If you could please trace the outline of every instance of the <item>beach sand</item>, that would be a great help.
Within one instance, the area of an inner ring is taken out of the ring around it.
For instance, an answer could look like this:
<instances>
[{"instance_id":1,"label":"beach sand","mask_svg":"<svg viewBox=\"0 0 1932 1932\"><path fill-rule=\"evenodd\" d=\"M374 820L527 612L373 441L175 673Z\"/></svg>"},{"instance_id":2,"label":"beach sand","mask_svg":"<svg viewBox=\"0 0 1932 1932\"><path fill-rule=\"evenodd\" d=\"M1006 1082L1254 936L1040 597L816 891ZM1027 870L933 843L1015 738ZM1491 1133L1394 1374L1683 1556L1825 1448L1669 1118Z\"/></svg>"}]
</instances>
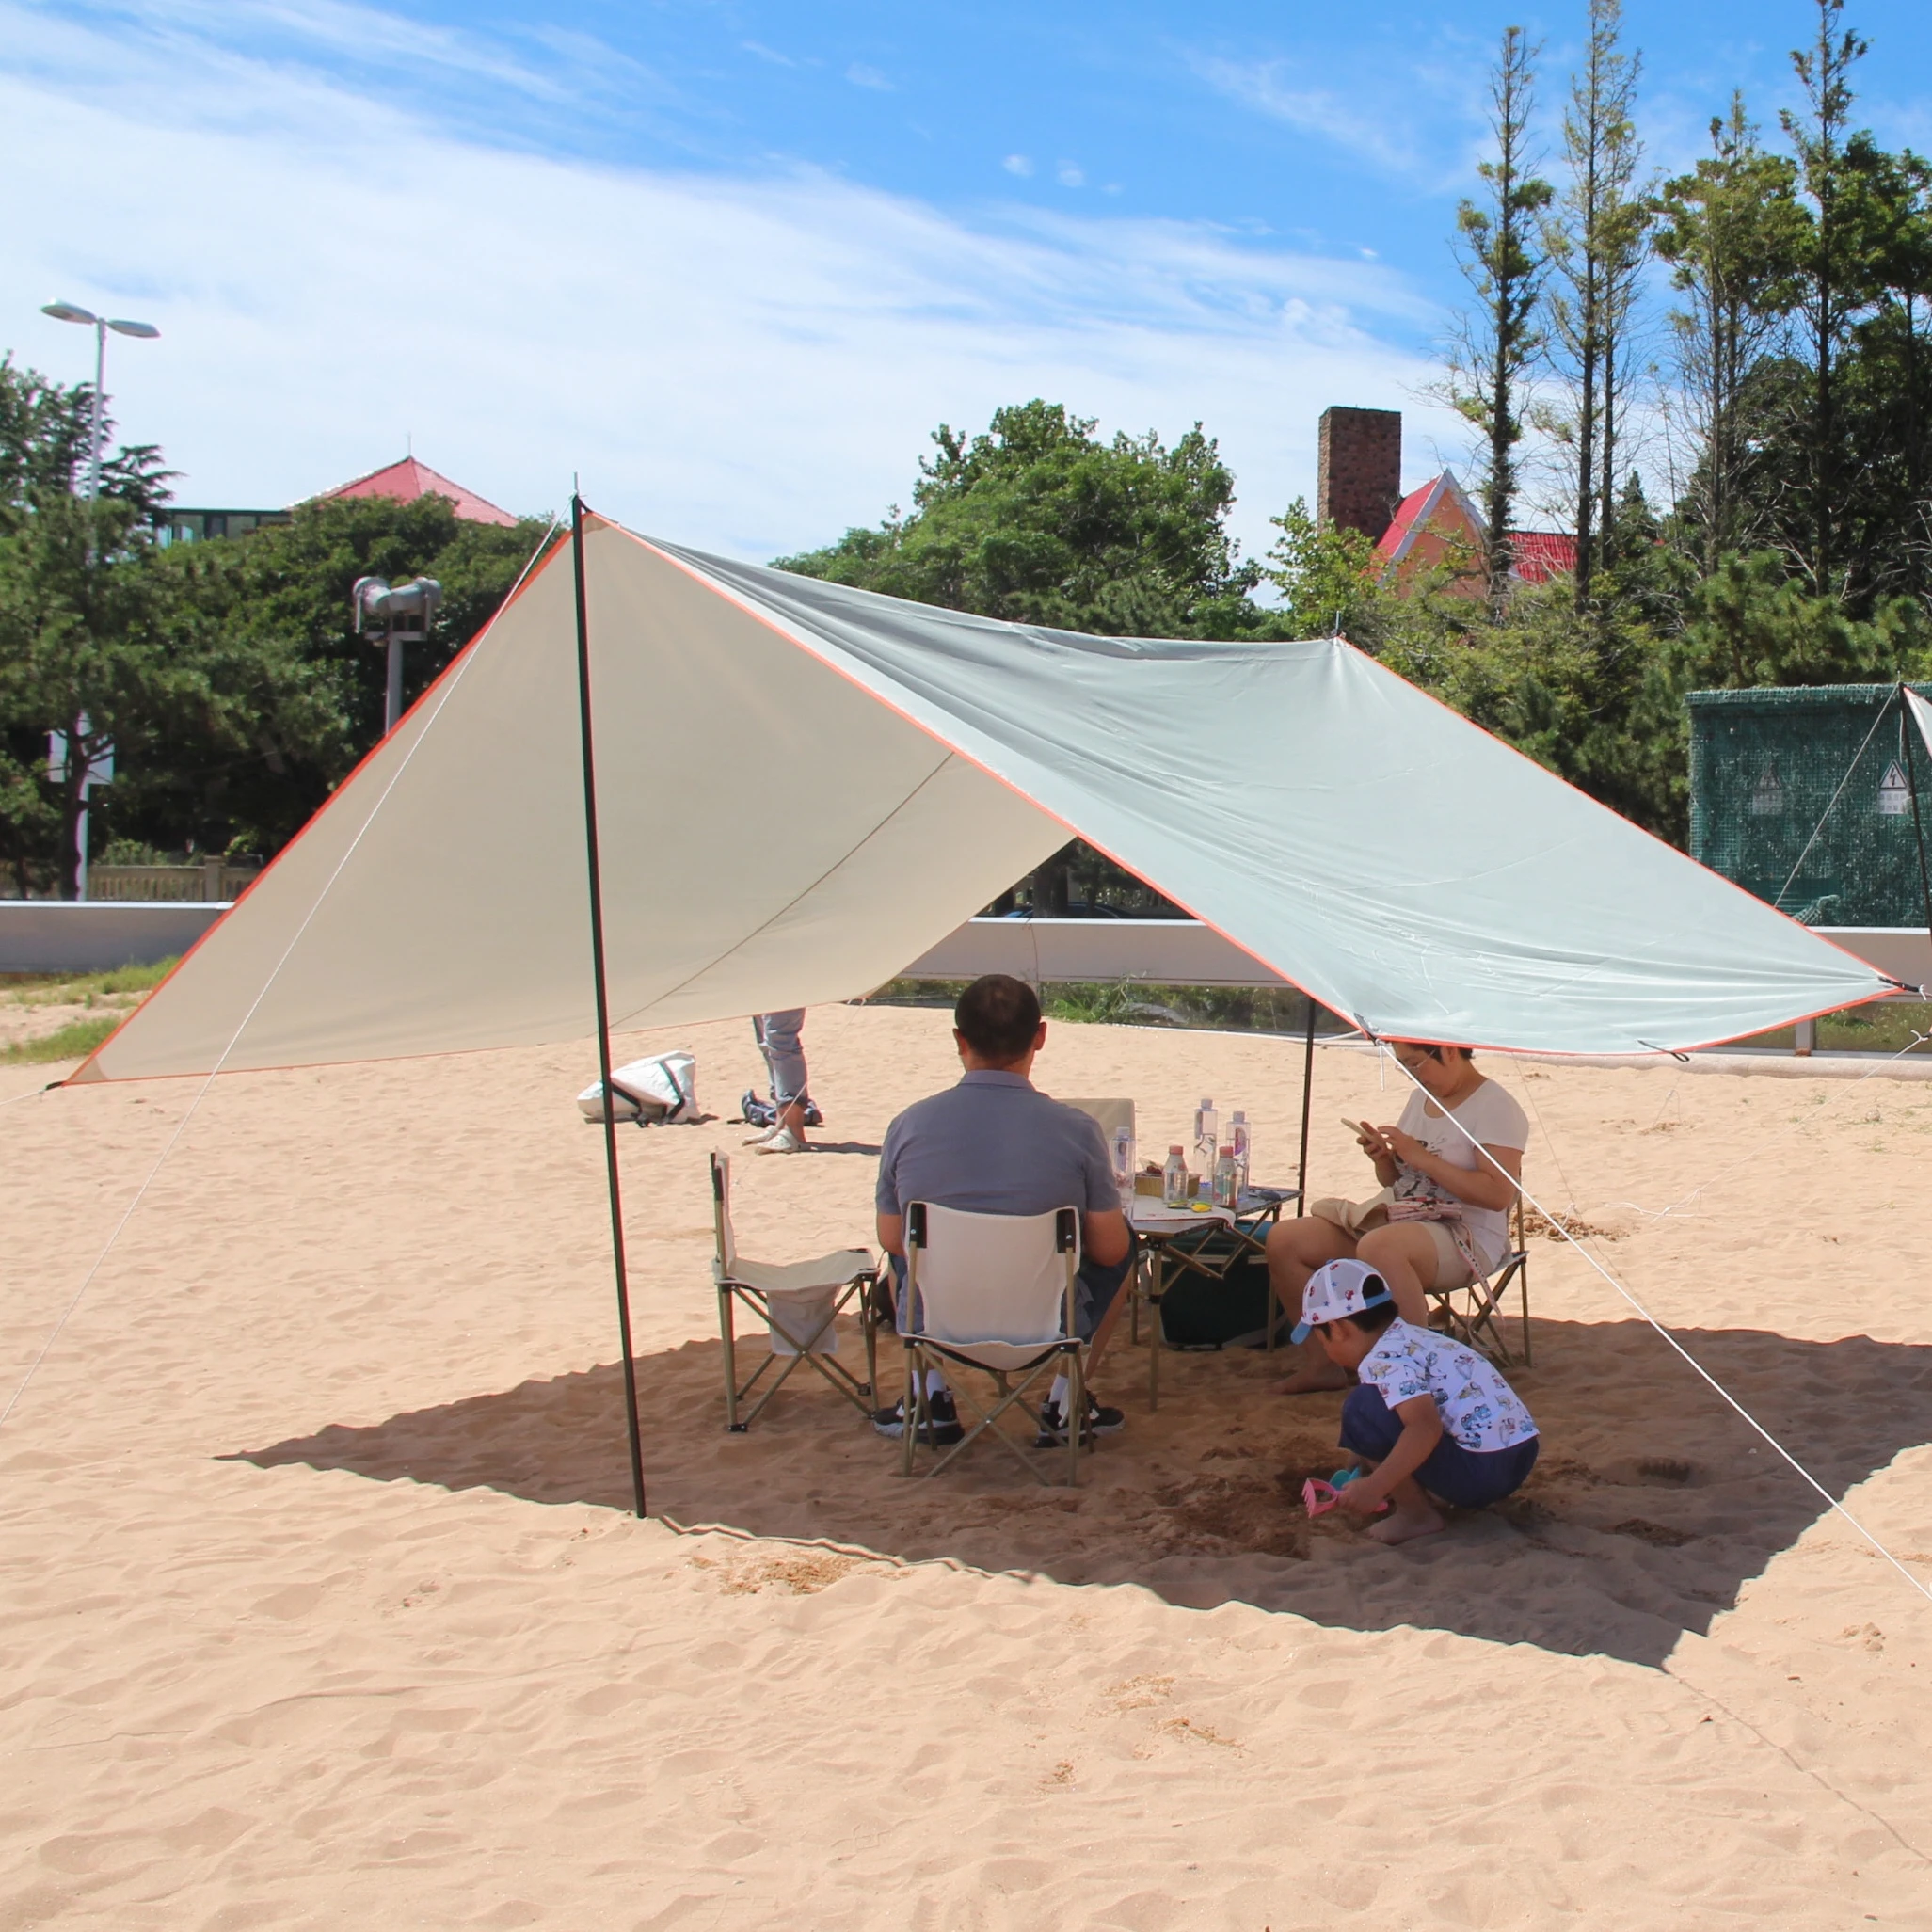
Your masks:
<instances>
[{"instance_id":1,"label":"beach sand","mask_svg":"<svg viewBox=\"0 0 1932 1932\"><path fill-rule=\"evenodd\" d=\"M705 1152L739 1148L735 1097L759 1071L745 1024L622 1039L695 1050L710 1125L621 1133L651 1520L631 1517L599 1136L574 1110L594 1056L579 1046L217 1079L90 1283L88 1271L203 1083L168 1081L35 1093L58 1068L0 1067L6 1221L0 1403L46 1352L0 1430L0 1927L1118 1927L1913 1925L1932 1924L1932 1607L1762 1443L1573 1251L1541 1240L1531 1269L1537 1365L1514 1378L1545 1433L1541 1465L1513 1502L1395 1552L1299 1509L1300 1477L1331 1468L1338 1398L1269 1396L1283 1360L1243 1350L1166 1358L1158 1414L1147 1413L1144 1353L1120 1348L1101 1381L1129 1416L1073 1493L1038 1487L991 1447L928 1484L897 1479L897 1450L802 1372L748 1435L724 1432ZM1531 1109L1530 1190L1605 1233L1595 1249L1679 1339L1921 1576L1932 1578L1932 1249L1924 1213L1932 1085L1533 1066L1484 1062ZM735 1170L742 1249L776 1260L870 1239L873 1153L891 1113L956 1073L943 1013L825 1008L806 1027L825 1151ZM1292 1181L1301 1048L1284 1040L1056 1025L1036 1076L1049 1092L1135 1096L1142 1153L1161 1153L1201 1093L1250 1111L1261 1180ZM1393 1119L1403 1097L1368 1052L1317 1053L1312 1190L1365 1191L1338 1113Z\"/></svg>"}]
</instances>

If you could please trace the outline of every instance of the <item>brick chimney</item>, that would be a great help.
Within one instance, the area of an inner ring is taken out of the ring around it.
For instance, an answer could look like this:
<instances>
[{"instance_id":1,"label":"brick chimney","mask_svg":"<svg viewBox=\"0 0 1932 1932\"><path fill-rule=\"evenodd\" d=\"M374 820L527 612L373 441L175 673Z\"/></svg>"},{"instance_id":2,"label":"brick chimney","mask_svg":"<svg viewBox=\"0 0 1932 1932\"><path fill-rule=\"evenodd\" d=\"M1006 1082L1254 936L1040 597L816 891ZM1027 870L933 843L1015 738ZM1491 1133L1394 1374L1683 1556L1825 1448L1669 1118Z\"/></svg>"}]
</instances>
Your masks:
<instances>
[{"instance_id":1,"label":"brick chimney","mask_svg":"<svg viewBox=\"0 0 1932 1932\"><path fill-rule=\"evenodd\" d=\"M1339 407L1324 410L1319 422L1317 519L1319 524L1357 529L1374 542L1385 533L1401 500L1401 416L1399 411Z\"/></svg>"}]
</instances>

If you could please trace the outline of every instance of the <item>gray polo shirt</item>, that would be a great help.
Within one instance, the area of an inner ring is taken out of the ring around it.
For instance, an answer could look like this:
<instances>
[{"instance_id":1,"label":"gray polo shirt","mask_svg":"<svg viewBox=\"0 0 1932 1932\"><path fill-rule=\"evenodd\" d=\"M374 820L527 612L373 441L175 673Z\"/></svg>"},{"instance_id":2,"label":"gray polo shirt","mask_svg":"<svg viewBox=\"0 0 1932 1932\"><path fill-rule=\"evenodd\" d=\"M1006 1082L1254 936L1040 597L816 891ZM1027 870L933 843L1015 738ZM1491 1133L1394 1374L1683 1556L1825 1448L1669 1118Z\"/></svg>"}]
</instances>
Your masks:
<instances>
[{"instance_id":1,"label":"gray polo shirt","mask_svg":"<svg viewBox=\"0 0 1932 1932\"><path fill-rule=\"evenodd\" d=\"M1071 1205L1089 1212L1118 1210L1120 1202L1103 1133L1092 1116L1037 1092L1027 1078L1008 1071L967 1071L957 1085L913 1105L892 1121L883 1145L876 1196L878 1212L901 1216L908 1203L919 1200L969 1212L1031 1215Z\"/></svg>"}]
</instances>

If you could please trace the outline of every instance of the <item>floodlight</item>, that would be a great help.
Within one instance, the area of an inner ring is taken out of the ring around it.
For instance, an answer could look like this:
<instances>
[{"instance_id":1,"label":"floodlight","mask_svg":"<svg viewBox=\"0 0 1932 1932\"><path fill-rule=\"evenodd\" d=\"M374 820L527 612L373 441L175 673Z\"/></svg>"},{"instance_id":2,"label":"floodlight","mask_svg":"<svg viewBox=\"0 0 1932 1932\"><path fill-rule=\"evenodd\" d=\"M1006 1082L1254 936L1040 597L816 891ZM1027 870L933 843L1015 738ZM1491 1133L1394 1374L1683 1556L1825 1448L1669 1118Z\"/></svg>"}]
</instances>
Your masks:
<instances>
[{"instance_id":1,"label":"floodlight","mask_svg":"<svg viewBox=\"0 0 1932 1932\"><path fill-rule=\"evenodd\" d=\"M89 311L76 305L63 301L56 301L43 306L41 312L61 321L90 326L97 325L100 319Z\"/></svg>"}]
</instances>

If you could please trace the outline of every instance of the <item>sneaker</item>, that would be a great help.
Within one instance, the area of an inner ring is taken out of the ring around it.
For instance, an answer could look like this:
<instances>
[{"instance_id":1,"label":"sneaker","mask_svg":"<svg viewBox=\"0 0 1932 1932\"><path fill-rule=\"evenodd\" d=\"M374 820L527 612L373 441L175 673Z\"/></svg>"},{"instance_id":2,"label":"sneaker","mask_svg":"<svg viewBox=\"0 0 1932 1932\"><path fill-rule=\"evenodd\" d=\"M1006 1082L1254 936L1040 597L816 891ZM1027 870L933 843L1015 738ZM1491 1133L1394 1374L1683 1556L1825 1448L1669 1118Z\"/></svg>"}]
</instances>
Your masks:
<instances>
[{"instance_id":1,"label":"sneaker","mask_svg":"<svg viewBox=\"0 0 1932 1932\"><path fill-rule=\"evenodd\" d=\"M965 1432L957 1418L955 1404L950 1392L939 1391L929 1394L927 1401L932 1422L931 1440L935 1446L948 1446L962 1440ZM891 1439L902 1439L904 1432L903 1400L874 1412L871 1420L875 1432Z\"/></svg>"},{"instance_id":2,"label":"sneaker","mask_svg":"<svg viewBox=\"0 0 1932 1932\"><path fill-rule=\"evenodd\" d=\"M759 1098L755 1090L747 1090L741 1100L741 1111L746 1125L767 1130L777 1124L778 1112L774 1104Z\"/></svg>"},{"instance_id":3,"label":"sneaker","mask_svg":"<svg viewBox=\"0 0 1932 1932\"><path fill-rule=\"evenodd\" d=\"M1082 1431L1083 1445L1097 1436L1117 1432L1125 1427L1126 1416L1120 1409L1100 1404L1089 1397L1086 1422ZM1057 1401L1049 1400L1041 1411L1041 1428L1035 1441L1035 1447L1043 1449L1064 1445L1067 1438L1066 1423Z\"/></svg>"},{"instance_id":4,"label":"sneaker","mask_svg":"<svg viewBox=\"0 0 1932 1932\"><path fill-rule=\"evenodd\" d=\"M809 1144L789 1128L780 1126L756 1143L758 1153L766 1155L790 1154L810 1151Z\"/></svg>"},{"instance_id":5,"label":"sneaker","mask_svg":"<svg viewBox=\"0 0 1932 1932\"><path fill-rule=\"evenodd\" d=\"M803 1124L807 1127L819 1127L824 1125L823 1117L815 1102L807 1098L805 1103Z\"/></svg>"}]
</instances>

